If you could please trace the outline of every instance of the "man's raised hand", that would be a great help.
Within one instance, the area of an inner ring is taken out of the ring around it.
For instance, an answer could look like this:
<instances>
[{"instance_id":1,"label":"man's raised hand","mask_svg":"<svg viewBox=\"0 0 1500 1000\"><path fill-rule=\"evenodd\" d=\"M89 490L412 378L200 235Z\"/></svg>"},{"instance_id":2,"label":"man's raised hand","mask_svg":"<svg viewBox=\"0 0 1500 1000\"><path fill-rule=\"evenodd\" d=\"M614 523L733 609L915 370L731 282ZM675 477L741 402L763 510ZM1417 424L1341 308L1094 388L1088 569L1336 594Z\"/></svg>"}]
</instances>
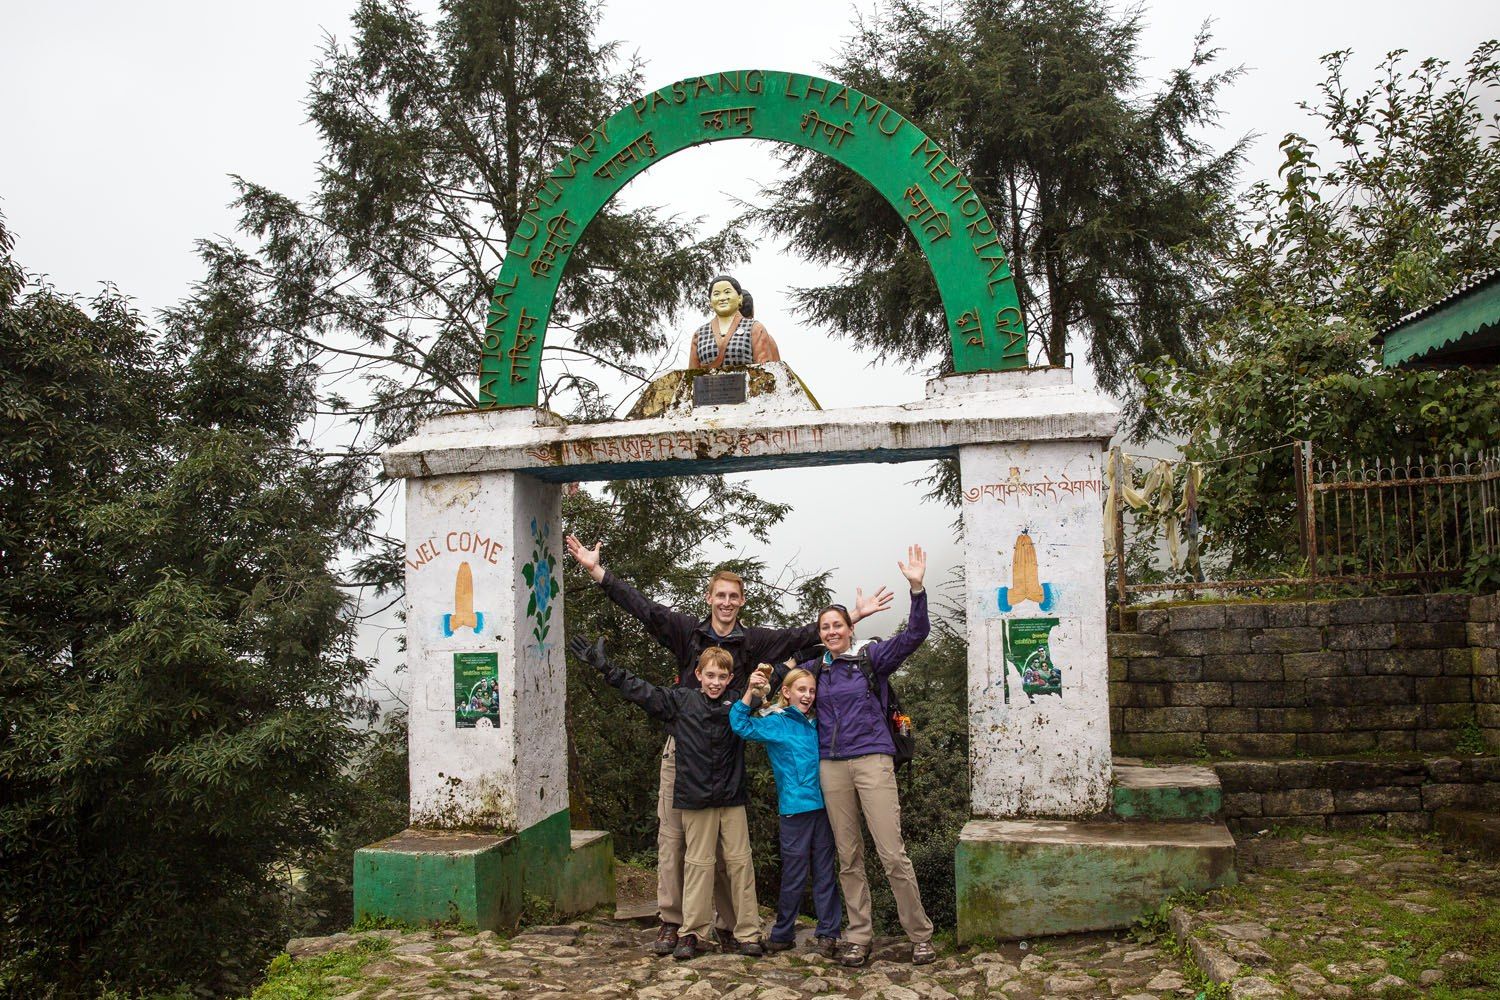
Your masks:
<instances>
[{"instance_id":1,"label":"man's raised hand","mask_svg":"<svg viewBox=\"0 0 1500 1000\"><path fill-rule=\"evenodd\" d=\"M882 585L871 597L866 599L861 588L856 588L856 598L854 612L851 616L853 621L858 621L870 615L887 609L893 600L895 594Z\"/></svg>"},{"instance_id":2,"label":"man's raised hand","mask_svg":"<svg viewBox=\"0 0 1500 1000\"><path fill-rule=\"evenodd\" d=\"M919 545L911 545L908 550L907 562L898 562L898 568L908 581L912 592L922 591L926 565L926 554Z\"/></svg>"},{"instance_id":3,"label":"man's raised hand","mask_svg":"<svg viewBox=\"0 0 1500 1000\"><path fill-rule=\"evenodd\" d=\"M590 644L588 640L580 636L576 636L567 643L567 651L577 659L598 669L602 670L609 666L605 651L605 641L603 637L598 638L594 643Z\"/></svg>"},{"instance_id":4,"label":"man's raised hand","mask_svg":"<svg viewBox=\"0 0 1500 1000\"><path fill-rule=\"evenodd\" d=\"M602 565L602 542L596 542L595 546L591 549L585 547L576 536L570 534L565 537L565 545L569 553L590 576L597 582L603 581L604 571Z\"/></svg>"}]
</instances>

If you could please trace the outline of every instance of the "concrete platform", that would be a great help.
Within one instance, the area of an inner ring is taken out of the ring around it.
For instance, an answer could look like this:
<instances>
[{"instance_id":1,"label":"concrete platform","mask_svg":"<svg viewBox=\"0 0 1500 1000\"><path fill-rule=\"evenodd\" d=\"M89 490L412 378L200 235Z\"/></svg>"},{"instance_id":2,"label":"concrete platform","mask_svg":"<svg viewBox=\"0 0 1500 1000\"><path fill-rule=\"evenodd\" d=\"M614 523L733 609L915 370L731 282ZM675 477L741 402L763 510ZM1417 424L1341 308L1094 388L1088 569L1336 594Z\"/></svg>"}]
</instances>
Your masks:
<instances>
[{"instance_id":1,"label":"concrete platform","mask_svg":"<svg viewBox=\"0 0 1500 1000\"><path fill-rule=\"evenodd\" d=\"M1121 819L1159 822L1168 821L1212 821L1218 819L1222 806L1222 792L1219 778L1213 769L1200 766L1151 767L1124 765L1117 761L1114 768L1111 812Z\"/></svg>"},{"instance_id":2,"label":"concrete platform","mask_svg":"<svg viewBox=\"0 0 1500 1000\"><path fill-rule=\"evenodd\" d=\"M414 925L449 923L506 933L517 925L523 904L522 872L519 837L411 828L354 852L354 920L375 919Z\"/></svg>"},{"instance_id":3,"label":"concrete platform","mask_svg":"<svg viewBox=\"0 0 1500 1000\"><path fill-rule=\"evenodd\" d=\"M527 844L525 835L492 835L480 833L411 828L354 853L354 919L379 919L417 926L444 923L508 933L518 925L528 893L550 901L559 919L615 903L613 839L605 831L570 831L565 855L556 859Z\"/></svg>"},{"instance_id":4,"label":"concrete platform","mask_svg":"<svg viewBox=\"0 0 1500 1000\"><path fill-rule=\"evenodd\" d=\"M986 938L1005 940L1053 934L1124 928L1174 893L1203 891L1236 882L1233 838L1223 823L1072 822L1044 820L972 820L963 828L956 854L958 941Z\"/></svg>"}]
</instances>

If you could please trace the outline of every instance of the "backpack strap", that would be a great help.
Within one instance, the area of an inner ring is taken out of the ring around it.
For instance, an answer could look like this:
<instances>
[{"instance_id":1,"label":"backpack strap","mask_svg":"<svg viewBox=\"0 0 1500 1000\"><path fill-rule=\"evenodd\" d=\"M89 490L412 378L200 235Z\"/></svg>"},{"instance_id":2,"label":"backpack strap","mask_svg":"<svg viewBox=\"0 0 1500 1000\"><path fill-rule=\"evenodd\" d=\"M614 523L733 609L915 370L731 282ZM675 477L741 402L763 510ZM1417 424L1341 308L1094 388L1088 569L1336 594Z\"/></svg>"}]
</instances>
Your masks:
<instances>
[{"instance_id":1,"label":"backpack strap","mask_svg":"<svg viewBox=\"0 0 1500 1000\"><path fill-rule=\"evenodd\" d=\"M885 700L881 696L879 683L874 673L872 661L867 647L861 649L856 662L857 668L865 679L871 693L881 705L883 710L885 707Z\"/></svg>"}]
</instances>

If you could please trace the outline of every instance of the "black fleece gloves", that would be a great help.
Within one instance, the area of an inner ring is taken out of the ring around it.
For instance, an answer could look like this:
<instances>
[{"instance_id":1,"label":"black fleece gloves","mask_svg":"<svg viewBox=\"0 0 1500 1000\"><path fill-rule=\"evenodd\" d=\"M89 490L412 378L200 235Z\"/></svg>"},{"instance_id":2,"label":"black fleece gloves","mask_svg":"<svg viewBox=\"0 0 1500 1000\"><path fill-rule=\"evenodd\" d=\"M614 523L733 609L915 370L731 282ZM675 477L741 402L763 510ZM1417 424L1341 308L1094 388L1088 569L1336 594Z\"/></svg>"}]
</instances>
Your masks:
<instances>
[{"instance_id":1,"label":"black fleece gloves","mask_svg":"<svg viewBox=\"0 0 1500 1000\"><path fill-rule=\"evenodd\" d=\"M586 638L576 636L567 643L567 651L577 659L602 671L609 666L605 651L605 641L602 636L590 644Z\"/></svg>"}]
</instances>

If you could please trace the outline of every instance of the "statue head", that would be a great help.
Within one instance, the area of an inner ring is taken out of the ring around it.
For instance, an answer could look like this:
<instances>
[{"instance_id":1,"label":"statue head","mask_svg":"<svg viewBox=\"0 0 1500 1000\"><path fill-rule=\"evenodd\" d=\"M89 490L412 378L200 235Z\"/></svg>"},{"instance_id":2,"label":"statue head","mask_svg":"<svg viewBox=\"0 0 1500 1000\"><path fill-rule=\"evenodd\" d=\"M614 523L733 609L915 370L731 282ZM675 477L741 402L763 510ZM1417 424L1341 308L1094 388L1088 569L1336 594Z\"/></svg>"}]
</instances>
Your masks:
<instances>
[{"instance_id":1,"label":"statue head","mask_svg":"<svg viewBox=\"0 0 1500 1000\"><path fill-rule=\"evenodd\" d=\"M737 310L745 319L753 318L753 297L743 290L739 282L731 276L724 274L713 276L709 284L709 304L715 315L727 321Z\"/></svg>"}]
</instances>

